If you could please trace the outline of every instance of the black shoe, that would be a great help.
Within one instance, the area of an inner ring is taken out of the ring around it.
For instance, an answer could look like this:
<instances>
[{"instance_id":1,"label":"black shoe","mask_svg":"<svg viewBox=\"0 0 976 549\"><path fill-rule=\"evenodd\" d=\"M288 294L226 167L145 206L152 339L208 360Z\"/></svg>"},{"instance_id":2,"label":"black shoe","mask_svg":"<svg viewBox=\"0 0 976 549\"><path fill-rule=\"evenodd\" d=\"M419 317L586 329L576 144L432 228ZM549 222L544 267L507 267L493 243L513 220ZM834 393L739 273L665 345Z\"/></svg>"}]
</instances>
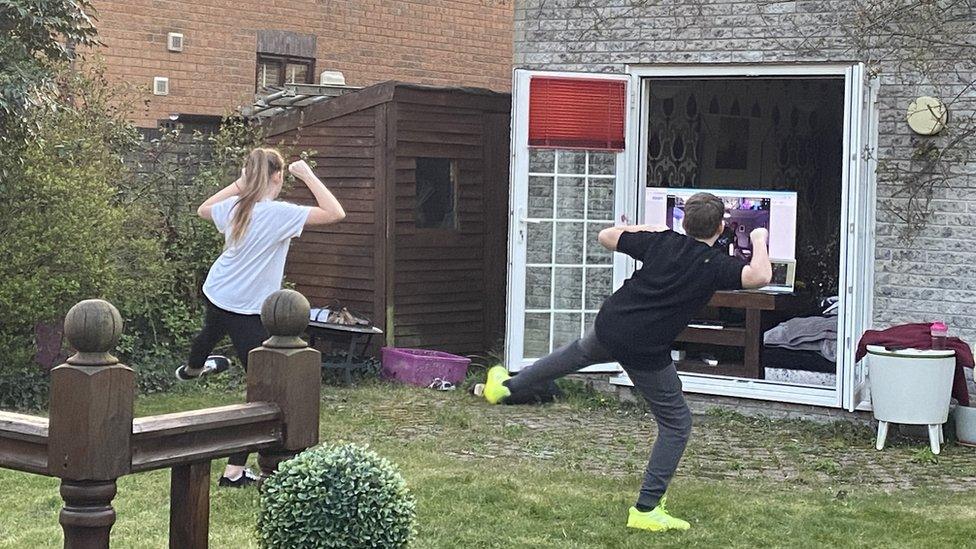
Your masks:
<instances>
[{"instance_id":1,"label":"black shoe","mask_svg":"<svg viewBox=\"0 0 976 549\"><path fill-rule=\"evenodd\" d=\"M187 365L183 365L178 368L175 373L176 377L179 381L187 381L199 378L203 376L222 372L228 370L230 366L230 360L226 357L219 355L210 355L206 360L203 367L197 371L191 370Z\"/></svg>"},{"instance_id":2,"label":"black shoe","mask_svg":"<svg viewBox=\"0 0 976 549\"><path fill-rule=\"evenodd\" d=\"M260 478L249 469L245 469L243 473L236 479L231 479L223 475L219 478L218 485L220 487L237 488L241 488L253 485L259 482Z\"/></svg>"}]
</instances>

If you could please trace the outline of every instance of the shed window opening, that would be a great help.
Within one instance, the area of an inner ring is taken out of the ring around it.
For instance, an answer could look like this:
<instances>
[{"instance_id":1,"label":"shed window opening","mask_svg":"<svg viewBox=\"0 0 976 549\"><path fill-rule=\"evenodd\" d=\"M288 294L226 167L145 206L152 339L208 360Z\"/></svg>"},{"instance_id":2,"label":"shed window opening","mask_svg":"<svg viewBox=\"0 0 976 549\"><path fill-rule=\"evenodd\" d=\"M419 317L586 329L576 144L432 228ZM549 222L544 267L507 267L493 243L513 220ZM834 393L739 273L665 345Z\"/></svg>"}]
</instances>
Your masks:
<instances>
[{"instance_id":1,"label":"shed window opening","mask_svg":"<svg viewBox=\"0 0 976 549\"><path fill-rule=\"evenodd\" d=\"M417 228L434 229L457 229L457 194L458 178L457 161L443 158L417 158L415 170L416 196L415 222Z\"/></svg>"},{"instance_id":2,"label":"shed window opening","mask_svg":"<svg viewBox=\"0 0 976 549\"><path fill-rule=\"evenodd\" d=\"M256 76L256 90L283 86L287 84L303 84L312 83L311 79L313 72L314 59L297 57L287 57L258 54Z\"/></svg>"}]
</instances>

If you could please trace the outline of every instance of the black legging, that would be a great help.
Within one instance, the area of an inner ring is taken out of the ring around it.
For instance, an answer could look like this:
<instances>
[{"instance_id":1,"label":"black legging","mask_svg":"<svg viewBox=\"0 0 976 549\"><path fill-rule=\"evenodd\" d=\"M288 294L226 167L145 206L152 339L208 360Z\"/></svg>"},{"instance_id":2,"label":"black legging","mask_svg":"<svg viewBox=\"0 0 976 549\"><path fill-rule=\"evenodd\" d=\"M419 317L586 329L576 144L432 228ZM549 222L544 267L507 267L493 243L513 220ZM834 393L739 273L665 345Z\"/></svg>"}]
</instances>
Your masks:
<instances>
[{"instance_id":1,"label":"black legging","mask_svg":"<svg viewBox=\"0 0 976 549\"><path fill-rule=\"evenodd\" d=\"M206 304L206 313L203 328L192 341L188 362L188 366L195 369L202 368L208 356L216 345L224 336L229 335L239 360L246 371L248 355L251 350L261 346L264 340L268 339L268 334L264 327L258 314L248 315L230 312L219 308L207 299ZM245 465L248 457L247 453L231 455L228 461L229 465L241 466Z\"/></svg>"}]
</instances>

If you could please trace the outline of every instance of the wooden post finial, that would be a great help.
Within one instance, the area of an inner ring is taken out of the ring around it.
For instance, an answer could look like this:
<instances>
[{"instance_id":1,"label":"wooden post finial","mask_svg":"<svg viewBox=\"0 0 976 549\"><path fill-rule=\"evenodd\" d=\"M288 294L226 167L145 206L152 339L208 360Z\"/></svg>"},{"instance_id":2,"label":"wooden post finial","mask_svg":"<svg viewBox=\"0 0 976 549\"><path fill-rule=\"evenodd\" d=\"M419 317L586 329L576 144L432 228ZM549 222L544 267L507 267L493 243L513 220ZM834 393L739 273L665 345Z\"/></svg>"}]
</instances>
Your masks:
<instances>
[{"instance_id":1,"label":"wooden post finial","mask_svg":"<svg viewBox=\"0 0 976 549\"><path fill-rule=\"evenodd\" d=\"M299 337L308 324L310 307L308 300L300 293L290 290L281 290L271 295L263 304L261 318L271 337L260 347L249 352L247 376L247 402L275 403L281 412L282 424L282 440L276 446L260 450L259 461L264 476L270 475L281 461L292 457L300 451L318 443L319 432L321 371L321 354L310 347Z\"/></svg>"},{"instance_id":2,"label":"wooden post finial","mask_svg":"<svg viewBox=\"0 0 976 549\"><path fill-rule=\"evenodd\" d=\"M98 299L80 301L67 312L64 324L64 333L70 344L78 353L68 359L67 364L87 366L103 366L117 364L119 360L109 353L118 342L122 332L122 321L119 311L109 302Z\"/></svg>"},{"instance_id":3,"label":"wooden post finial","mask_svg":"<svg viewBox=\"0 0 976 549\"><path fill-rule=\"evenodd\" d=\"M101 300L85 300L71 308L65 318L65 335L77 353L51 371L48 440L48 467L50 475L61 478L61 496L65 504L58 518L63 529L66 549L101 549L109 547L109 535L117 516L111 504L116 492L116 479L130 472L132 459L131 446L135 384L134 372L109 353L121 337L122 320L118 310L108 302Z\"/></svg>"},{"instance_id":4,"label":"wooden post finial","mask_svg":"<svg viewBox=\"0 0 976 549\"><path fill-rule=\"evenodd\" d=\"M306 343L300 337L307 326L309 321L310 304L302 294L293 290L284 289L275 292L266 299L262 307L261 318L264 325L271 337L263 343L265 347L274 348L301 348L306 347Z\"/></svg>"}]
</instances>

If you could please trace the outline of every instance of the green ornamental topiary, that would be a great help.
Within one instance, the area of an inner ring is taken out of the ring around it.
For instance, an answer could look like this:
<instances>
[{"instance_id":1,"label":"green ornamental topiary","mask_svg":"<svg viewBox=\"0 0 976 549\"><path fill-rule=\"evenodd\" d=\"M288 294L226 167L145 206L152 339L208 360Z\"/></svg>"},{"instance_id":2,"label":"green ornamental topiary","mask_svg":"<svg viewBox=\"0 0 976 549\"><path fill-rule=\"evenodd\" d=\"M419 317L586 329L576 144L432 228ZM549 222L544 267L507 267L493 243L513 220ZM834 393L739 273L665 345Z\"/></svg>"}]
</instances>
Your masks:
<instances>
[{"instance_id":1,"label":"green ornamental topiary","mask_svg":"<svg viewBox=\"0 0 976 549\"><path fill-rule=\"evenodd\" d=\"M353 444L319 446L305 451L294 458L281 463L277 472L265 481L262 487L258 533L261 546L268 549L317 548L404 548L414 535L415 501L401 475L392 463L365 447Z\"/></svg>"}]
</instances>

